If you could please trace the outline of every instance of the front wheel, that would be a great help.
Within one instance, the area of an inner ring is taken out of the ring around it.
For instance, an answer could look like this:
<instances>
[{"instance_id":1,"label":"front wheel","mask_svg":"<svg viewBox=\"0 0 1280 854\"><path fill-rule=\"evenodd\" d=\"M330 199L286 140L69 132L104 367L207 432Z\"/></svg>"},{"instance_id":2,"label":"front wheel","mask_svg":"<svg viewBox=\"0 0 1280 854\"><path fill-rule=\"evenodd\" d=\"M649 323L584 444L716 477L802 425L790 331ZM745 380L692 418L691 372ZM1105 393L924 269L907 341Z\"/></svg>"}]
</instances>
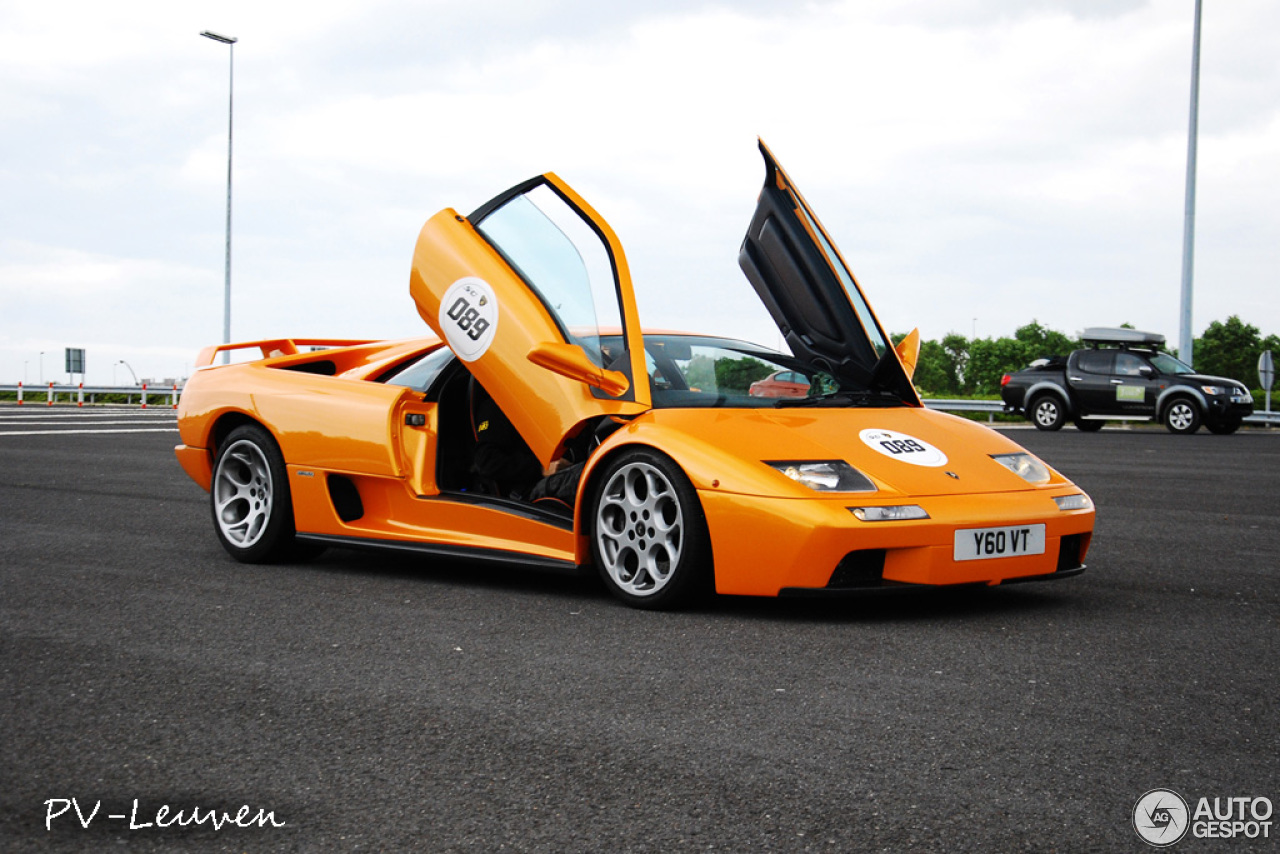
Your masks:
<instances>
[{"instance_id":1,"label":"front wheel","mask_svg":"<svg viewBox=\"0 0 1280 854\"><path fill-rule=\"evenodd\" d=\"M697 495L685 474L670 459L645 449L625 452L606 465L591 505L593 559L609 592L631 606L646 609L666 609L684 606L711 589L710 547L705 521Z\"/></svg>"},{"instance_id":2,"label":"front wheel","mask_svg":"<svg viewBox=\"0 0 1280 854\"><path fill-rule=\"evenodd\" d=\"M1042 394L1033 401L1030 408L1031 419L1038 429L1046 431L1056 431L1062 427L1066 419L1065 409L1061 401L1052 394Z\"/></svg>"},{"instance_id":3,"label":"front wheel","mask_svg":"<svg viewBox=\"0 0 1280 854\"><path fill-rule=\"evenodd\" d=\"M1227 435L1237 432L1243 420L1239 417L1228 416L1220 420L1211 420L1206 422L1206 425L1212 433L1220 435Z\"/></svg>"},{"instance_id":4,"label":"front wheel","mask_svg":"<svg viewBox=\"0 0 1280 854\"><path fill-rule=\"evenodd\" d=\"M293 552L295 531L287 473L283 456L271 435L261 426L251 424L241 426L232 431L219 448L214 464L210 499L215 531L225 550L234 558L245 563L269 562L290 556Z\"/></svg>"},{"instance_id":5,"label":"front wheel","mask_svg":"<svg viewBox=\"0 0 1280 854\"><path fill-rule=\"evenodd\" d=\"M1102 429L1105 423L1103 419L1091 419L1077 418L1074 422L1077 429L1082 432L1096 432Z\"/></svg>"},{"instance_id":6,"label":"front wheel","mask_svg":"<svg viewBox=\"0 0 1280 854\"><path fill-rule=\"evenodd\" d=\"M1193 401L1187 398L1179 398L1170 402L1164 413L1163 421L1169 431L1176 434L1193 434L1199 429L1201 418L1199 410Z\"/></svg>"}]
</instances>

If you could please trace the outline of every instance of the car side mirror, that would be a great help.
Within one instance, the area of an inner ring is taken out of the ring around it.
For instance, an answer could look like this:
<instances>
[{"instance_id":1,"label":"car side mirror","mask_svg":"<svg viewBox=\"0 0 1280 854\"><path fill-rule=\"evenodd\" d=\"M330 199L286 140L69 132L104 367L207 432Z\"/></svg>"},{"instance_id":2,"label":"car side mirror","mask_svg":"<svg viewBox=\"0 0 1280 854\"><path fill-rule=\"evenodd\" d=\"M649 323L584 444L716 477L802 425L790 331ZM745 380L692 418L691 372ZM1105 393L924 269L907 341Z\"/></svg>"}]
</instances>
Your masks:
<instances>
[{"instance_id":1,"label":"car side mirror","mask_svg":"<svg viewBox=\"0 0 1280 854\"><path fill-rule=\"evenodd\" d=\"M1155 375L1156 372L1155 369L1149 366L1143 366L1139 368L1139 374L1145 378L1149 378Z\"/></svg>"},{"instance_id":2,"label":"car side mirror","mask_svg":"<svg viewBox=\"0 0 1280 854\"><path fill-rule=\"evenodd\" d=\"M534 347L526 356L529 361L560 375L598 389L612 397L616 397L628 390L630 384L625 374L603 368L593 362L579 345L566 343L543 343Z\"/></svg>"},{"instance_id":3,"label":"car side mirror","mask_svg":"<svg viewBox=\"0 0 1280 854\"><path fill-rule=\"evenodd\" d=\"M913 377L918 362L920 350L920 334L919 329L915 328L894 347L909 380Z\"/></svg>"}]
</instances>

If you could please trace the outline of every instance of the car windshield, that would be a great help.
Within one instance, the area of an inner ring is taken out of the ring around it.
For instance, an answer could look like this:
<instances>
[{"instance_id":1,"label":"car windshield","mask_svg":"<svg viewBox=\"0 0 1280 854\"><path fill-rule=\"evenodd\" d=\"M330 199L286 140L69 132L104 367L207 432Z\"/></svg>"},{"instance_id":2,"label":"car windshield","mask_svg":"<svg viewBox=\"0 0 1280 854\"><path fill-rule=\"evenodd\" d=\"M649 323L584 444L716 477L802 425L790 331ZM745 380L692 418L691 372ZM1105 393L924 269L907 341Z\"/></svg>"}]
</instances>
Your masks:
<instances>
[{"instance_id":1,"label":"car windshield","mask_svg":"<svg viewBox=\"0 0 1280 854\"><path fill-rule=\"evenodd\" d=\"M654 408L767 408L807 405L842 406L867 405L900 406L903 402L894 395L854 394L839 391L837 381L827 373L817 372L793 357L738 340L696 336L645 334L644 341ZM621 346L621 339L607 336L603 341L607 359L610 349Z\"/></svg>"},{"instance_id":2,"label":"car windshield","mask_svg":"<svg viewBox=\"0 0 1280 854\"><path fill-rule=\"evenodd\" d=\"M1183 374L1190 374L1194 373L1194 369L1169 354L1161 353L1156 353L1150 357L1150 362L1160 373L1176 375Z\"/></svg>"}]
</instances>

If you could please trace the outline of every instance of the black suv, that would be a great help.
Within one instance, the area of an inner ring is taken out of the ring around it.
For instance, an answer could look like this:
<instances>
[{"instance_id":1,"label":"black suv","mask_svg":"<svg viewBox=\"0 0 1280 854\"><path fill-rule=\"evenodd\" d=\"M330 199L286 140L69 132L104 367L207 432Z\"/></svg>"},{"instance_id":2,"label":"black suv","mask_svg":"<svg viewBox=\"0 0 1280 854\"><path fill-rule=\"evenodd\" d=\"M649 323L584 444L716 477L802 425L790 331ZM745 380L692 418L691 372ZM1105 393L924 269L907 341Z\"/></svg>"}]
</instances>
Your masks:
<instances>
[{"instance_id":1,"label":"black suv","mask_svg":"<svg viewBox=\"0 0 1280 854\"><path fill-rule=\"evenodd\" d=\"M1089 328L1081 339L1092 347L1075 351L1068 356L1036 360L1030 367L1002 378L1002 395L1006 411L1023 413L1041 430L1057 430L1070 418L1081 431L1098 430L1106 420L1159 420L1173 433L1195 433L1202 423L1215 433L1228 434L1237 431L1244 417L1252 413L1252 398L1248 389L1236 380L1198 374L1190 367L1159 349L1165 343L1164 335L1127 329Z\"/></svg>"}]
</instances>

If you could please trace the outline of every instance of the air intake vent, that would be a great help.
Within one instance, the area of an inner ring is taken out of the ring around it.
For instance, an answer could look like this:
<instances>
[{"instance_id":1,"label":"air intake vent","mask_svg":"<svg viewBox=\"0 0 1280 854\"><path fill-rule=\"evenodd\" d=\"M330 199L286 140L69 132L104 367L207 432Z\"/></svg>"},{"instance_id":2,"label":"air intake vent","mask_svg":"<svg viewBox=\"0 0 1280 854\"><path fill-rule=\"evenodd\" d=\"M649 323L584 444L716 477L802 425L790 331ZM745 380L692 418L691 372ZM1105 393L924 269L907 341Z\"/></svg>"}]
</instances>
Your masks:
<instances>
[{"instance_id":1,"label":"air intake vent","mask_svg":"<svg viewBox=\"0 0 1280 854\"><path fill-rule=\"evenodd\" d=\"M838 564L827 586L828 589L845 589L881 586L885 559L885 549L851 551Z\"/></svg>"},{"instance_id":2,"label":"air intake vent","mask_svg":"<svg viewBox=\"0 0 1280 854\"><path fill-rule=\"evenodd\" d=\"M343 476L330 474L326 478L329 495L335 511L341 520L348 523L360 519L364 514L363 504L358 490L354 482L348 478Z\"/></svg>"}]
</instances>

